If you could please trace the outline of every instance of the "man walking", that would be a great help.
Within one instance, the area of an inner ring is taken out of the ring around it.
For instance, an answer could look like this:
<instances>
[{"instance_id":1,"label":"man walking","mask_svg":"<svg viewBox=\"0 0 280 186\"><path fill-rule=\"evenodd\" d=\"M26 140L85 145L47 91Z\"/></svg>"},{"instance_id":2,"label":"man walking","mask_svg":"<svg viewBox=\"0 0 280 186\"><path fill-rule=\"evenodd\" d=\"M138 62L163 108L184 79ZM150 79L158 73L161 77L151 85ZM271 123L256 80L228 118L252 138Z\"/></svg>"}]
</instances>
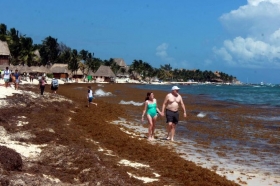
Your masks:
<instances>
[{"instance_id":1,"label":"man walking","mask_svg":"<svg viewBox=\"0 0 280 186\"><path fill-rule=\"evenodd\" d=\"M188 116L186 114L185 106L183 102L183 100L180 94L178 93L180 88L176 86L173 86L170 93L167 94L163 103L162 110L163 116L165 112L166 117L166 121L168 124L167 129L168 133L167 136L167 140L175 141L174 140L174 138L176 126L179 120L179 114L178 110L179 108L179 104L181 104L182 109L183 107L184 117Z\"/></svg>"}]
</instances>

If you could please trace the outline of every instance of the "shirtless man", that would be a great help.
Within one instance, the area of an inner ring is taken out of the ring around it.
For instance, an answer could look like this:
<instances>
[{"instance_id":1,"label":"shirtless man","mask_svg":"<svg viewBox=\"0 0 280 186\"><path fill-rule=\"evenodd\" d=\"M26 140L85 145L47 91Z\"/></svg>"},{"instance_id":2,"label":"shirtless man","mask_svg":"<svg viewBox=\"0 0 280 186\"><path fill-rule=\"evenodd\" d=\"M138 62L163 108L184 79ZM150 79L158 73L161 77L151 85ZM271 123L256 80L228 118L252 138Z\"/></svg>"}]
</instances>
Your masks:
<instances>
[{"instance_id":1,"label":"shirtless man","mask_svg":"<svg viewBox=\"0 0 280 186\"><path fill-rule=\"evenodd\" d=\"M188 116L186 114L185 106L183 102L183 100L180 94L178 94L178 92L180 88L176 86L173 86L171 90L172 90L172 92L167 94L163 103L162 110L162 112L163 116L165 112L163 111L166 111L166 117L168 125L167 128L168 133L167 136L167 140L175 141L174 140L174 139L176 124L178 123L179 119L179 114L178 110L179 108L179 104L181 104L181 106L183 109L184 113L184 117Z\"/></svg>"}]
</instances>

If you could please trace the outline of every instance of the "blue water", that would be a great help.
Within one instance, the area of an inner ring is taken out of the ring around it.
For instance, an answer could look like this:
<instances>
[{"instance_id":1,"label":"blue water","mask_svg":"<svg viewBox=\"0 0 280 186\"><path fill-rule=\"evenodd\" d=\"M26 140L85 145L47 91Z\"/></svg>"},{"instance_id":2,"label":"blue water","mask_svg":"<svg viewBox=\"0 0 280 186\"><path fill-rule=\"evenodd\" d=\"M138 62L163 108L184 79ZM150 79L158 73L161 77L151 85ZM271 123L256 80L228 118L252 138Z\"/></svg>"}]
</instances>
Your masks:
<instances>
[{"instance_id":1,"label":"blue water","mask_svg":"<svg viewBox=\"0 0 280 186\"><path fill-rule=\"evenodd\" d=\"M241 172L258 172L263 175L274 174L280 177L280 160L279 162L280 142L280 86L240 85L179 85L180 93L184 99L186 95L196 95L206 97L201 102L199 100L194 104L201 104L208 99L222 101L228 103L236 103L235 106L247 108L249 112L234 112L226 113L219 105L212 110L200 110L199 106L192 110L188 110L188 115L196 116L197 119L181 118L176 130L175 140L183 143L177 147L191 157L191 154L206 159L203 163L207 165L209 162L207 158L214 162L221 167L234 167L234 171L238 170ZM143 84L134 86L139 89L144 89L149 91L158 90L166 92L171 92L172 85L162 85ZM157 131L161 129L165 130L165 119L158 120ZM217 154L221 152L227 155L225 157L221 157ZM235 104L223 104L224 107L230 106ZM225 150L220 150L222 146L228 148ZM208 142L209 146L202 146ZM139 113L134 116L138 117ZM210 103L215 104L215 101ZM160 133L159 136L164 136Z\"/></svg>"},{"instance_id":2,"label":"blue water","mask_svg":"<svg viewBox=\"0 0 280 186\"><path fill-rule=\"evenodd\" d=\"M209 85L178 85L180 88L180 93L183 94L202 95L209 96L211 99L232 102L236 102L241 104L258 105L277 107L280 107L280 85L272 86L261 86L255 85L257 86L249 85ZM170 92L172 85L152 85L136 85L137 88L151 90L160 90Z\"/></svg>"},{"instance_id":3,"label":"blue water","mask_svg":"<svg viewBox=\"0 0 280 186\"><path fill-rule=\"evenodd\" d=\"M178 153L187 155L187 159L192 161L207 168L214 166L218 166L221 170L255 174L255 178L267 179L278 177L280 181L280 163L279 159L280 149L280 86L240 85L179 85L180 89L179 92L185 100L190 95L194 95L193 99L189 102L185 102L187 110L187 118L180 116L180 120L176 127L175 141L179 143L172 144ZM138 134L146 135L147 127L147 122L141 122L139 118L139 113L142 113L143 103L135 100L125 100L120 100L120 104L126 105L129 115L133 116L134 122L129 123L129 127L135 127ZM169 143L161 142L166 135L166 121L164 117L157 118L156 131L157 142L169 145ZM156 90L168 93L173 85L136 84L138 85L131 85L136 89L140 89L150 91ZM145 130L137 130L137 127L144 125ZM280 182L262 185L279 185ZM131 104L140 109L130 109ZM158 101L163 101L161 97L157 97ZM246 182L250 179L254 178L245 178ZM256 184L247 184L251 186Z\"/></svg>"}]
</instances>

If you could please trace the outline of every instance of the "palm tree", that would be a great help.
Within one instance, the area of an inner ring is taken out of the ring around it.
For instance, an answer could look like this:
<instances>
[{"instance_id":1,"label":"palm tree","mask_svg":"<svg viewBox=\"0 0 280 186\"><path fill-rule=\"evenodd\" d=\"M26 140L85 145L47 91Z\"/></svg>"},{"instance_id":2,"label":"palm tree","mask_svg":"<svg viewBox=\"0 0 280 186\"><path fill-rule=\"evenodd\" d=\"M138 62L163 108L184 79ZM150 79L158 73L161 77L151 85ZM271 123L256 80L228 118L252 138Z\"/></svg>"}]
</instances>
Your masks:
<instances>
[{"instance_id":1,"label":"palm tree","mask_svg":"<svg viewBox=\"0 0 280 186\"><path fill-rule=\"evenodd\" d=\"M78 53L76 49L73 49L71 53L71 58L69 63L68 64L68 68L73 72L77 72L78 68L79 68L78 57Z\"/></svg>"},{"instance_id":2,"label":"palm tree","mask_svg":"<svg viewBox=\"0 0 280 186\"><path fill-rule=\"evenodd\" d=\"M4 24L0 24L0 40L3 41L7 41L7 26Z\"/></svg>"},{"instance_id":3,"label":"palm tree","mask_svg":"<svg viewBox=\"0 0 280 186\"><path fill-rule=\"evenodd\" d=\"M79 52L79 53L82 60L86 61L88 57L88 51L87 51L83 49Z\"/></svg>"},{"instance_id":4,"label":"palm tree","mask_svg":"<svg viewBox=\"0 0 280 186\"><path fill-rule=\"evenodd\" d=\"M18 64L21 48L19 33L15 28L11 28L9 32L8 30L7 36L6 38L8 43L12 59L11 57L11 63L15 65L17 65Z\"/></svg>"},{"instance_id":5,"label":"palm tree","mask_svg":"<svg viewBox=\"0 0 280 186\"><path fill-rule=\"evenodd\" d=\"M173 78L173 74L171 70L172 70L172 68L169 63L167 66L167 64L163 66L161 65L160 64L159 78L165 80L169 80Z\"/></svg>"},{"instance_id":6,"label":"palm tree","mask_svg":"<svg viewBox=\"0 0 280 186\"><path fill-rule=\"evenodd\" d=\"M88 67L90 69L94 72L96 72L102 63L102 60L98 58L94 58L93 55L94 57L94 53L90 54L92 53L88 53L88 56L85 62L85 63Z\"/></svg>"},{"instance_id":7,"label":"palm tree","mask_svg":"<svg viewBox=\"0 0 280 186\"><path fill-rule=\"evenodd\" d=\"M111 68L115 75L116 75L120 68L120 66L115 62L114 61L111 65Z\"/></svg>"},{"instance_id":8,"label":"palm tree","mask_svg":"<svg viewBox=\"0 0 280 186\"><path fill-rule=\"evenodd\" d=\"M33 59L37 59L33 57L35 56L34 52L33 47L33 42L32 38L29 37L25 37L21 36L20 39L21 48L20 53L19 59L22 63L23 64L27 64L29 66L35 65L35 62L33 62Z\"/></svg>"},{"instance_id":9,"label":"palm tree","mask_svg":"<svg viewBox=\"0 0 280 186\"><path fill-rule=\"evenodd\" d=\"M60 52L59 49L59 45L56 39L50 36L47 36L43 41L42 45L40 49L40 54L42 59L42 63L45 65L50 62L50 63L54 63L58 61L58 57Z\"/></svg>"},{"instance_id":10,"label":"palm tree","mask_svg":"<svg viewBox=\"0 0 280 186\"><path fill-rule=\"evenodd\" d=\"M143 79L146 79L146 76L150 82L151 81L153 70L152 66L148 63L147 62L143 62L142 67L142 69Z\"/></svg>"}]
</instances>

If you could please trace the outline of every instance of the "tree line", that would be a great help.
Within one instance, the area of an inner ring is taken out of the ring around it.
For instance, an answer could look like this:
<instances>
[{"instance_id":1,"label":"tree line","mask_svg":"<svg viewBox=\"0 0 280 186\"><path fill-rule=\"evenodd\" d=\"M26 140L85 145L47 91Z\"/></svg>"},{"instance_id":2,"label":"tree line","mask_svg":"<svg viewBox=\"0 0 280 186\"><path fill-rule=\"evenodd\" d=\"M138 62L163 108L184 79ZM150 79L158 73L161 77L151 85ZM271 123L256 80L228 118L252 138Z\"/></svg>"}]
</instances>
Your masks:
<instances>
[{"instance_id":1,"label":"tree line","mask_svg":"<svg viewBox=\"0 0 280 186\"><path fill-rule=\"evenodd\" d=\"M170 64L160 65L160 68L154 68L147 62L134 59L128 69L121 67L111 58L107 60L101 60L100 58L94 57L94 53L84 49L80 50L74 49L61 42L59 44L57 39L49 36L44 39L41 44L34 44L32 38L22 34L14 28L7 29L6 24L0 23L0 40L8 42L9 49L11 54L10 61L11 65L45 66L49 66L56 63L68 64L68 67L73 73L79 69L83 72L86 70L92 70L92 72L96 72L101 65L109 66L115 74L128 74L130 77L143 79L149 81L156 77L161 80L166 81L186 81L191 80L200 82L211 81L216 81L231 82L237 78L222 72L216 73L211 71L207 71L179 69L173 69Z\"/></svg>"}]
</instances>

